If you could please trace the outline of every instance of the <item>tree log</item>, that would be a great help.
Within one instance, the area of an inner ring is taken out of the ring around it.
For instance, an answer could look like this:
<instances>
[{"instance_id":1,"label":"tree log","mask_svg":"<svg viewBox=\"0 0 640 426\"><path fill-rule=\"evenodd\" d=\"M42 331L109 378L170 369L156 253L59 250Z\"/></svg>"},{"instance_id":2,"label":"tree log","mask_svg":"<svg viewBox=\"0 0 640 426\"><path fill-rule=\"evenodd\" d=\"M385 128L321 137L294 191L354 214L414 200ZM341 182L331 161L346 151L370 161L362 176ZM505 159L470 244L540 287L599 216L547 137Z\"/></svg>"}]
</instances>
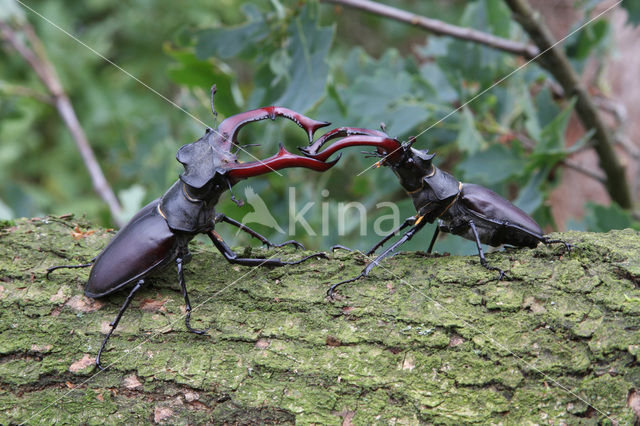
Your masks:
<instances>
[{"instance_id":1,"label":"tree log","mask_svg":"<svg viewBox=\"0 0 640 426\"><path fill-rule=\"evenodd\" d=\"M21 219L0 224L0 424L223 423L318 423L322 424L423 423L574 423L587 420L631 424L640 409L640 234L632 229L601 234L574 232L552 235L576 245L569 254L561 246L506 250L487 255L489 263L507 271L511 281L496 282L496 272L481 268L477 257L429 256L419 252L401 254L387 260L366 279L344 286L334 302L324 298L329 284L358 274L368 259L359 254L340 252L296 266L272 269L231 266L204 241L191 243L193 259L184 269L193 308L191 325L210 329L205 337L189 333L184 326L184 304L173 265L161 273L138 293L103 353L104 372L94 370L94 359L106 331L128 292L122 291L97 301L83 296L83 286L90 272L86 269L58 270L45 280L47 266L88 262L104 247L114 233L73 218ZM293 260L303 255L291 249L278 249L282 257ZM245 249L246 254L272 256L275 250Z\"/></svg>"}]
</instances>

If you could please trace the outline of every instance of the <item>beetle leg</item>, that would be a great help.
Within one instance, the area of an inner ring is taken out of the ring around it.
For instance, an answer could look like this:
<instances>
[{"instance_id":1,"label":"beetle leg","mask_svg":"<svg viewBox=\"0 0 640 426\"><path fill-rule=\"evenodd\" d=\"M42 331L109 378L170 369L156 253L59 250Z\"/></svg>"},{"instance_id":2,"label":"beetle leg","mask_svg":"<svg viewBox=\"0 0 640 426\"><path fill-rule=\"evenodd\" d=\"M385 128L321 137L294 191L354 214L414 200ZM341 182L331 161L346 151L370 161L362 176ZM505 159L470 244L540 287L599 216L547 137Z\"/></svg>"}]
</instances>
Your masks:
<instances>
[{"instance_id":1,"label":"beetle leg","mask_svg":"<svg viewBox=\"0 0 640 426\"><path fill-rule=\"evenodd\" d=\"M114 320L110 324L111 328L104 340L98 352L96 359L96 366L101 370L105 369L100 363L101 354L106 345L108 340L116 328L122 316L128 307L135 293L141 288L144 283L144 279L140 279L136 284L127 297L125 301Z\"/></svg>"},{"instance_id":2,"label":"beetle leg","mask_svg":"<svg viewBox=\"0 0 640 426\"><path fill-rule=\"evenodd\" d=\"M214 230L207 233L214 245L229 262L233 264L237 264L245 266L261 266L278 267L288 265L296 265L310 259L319 257L328 258L326 254L322 252L312 254L304 257L300 260L296 261L283 261L278 258L269 259L259 258L240 258L222 239Z\"/></svg>"},{"instance_id":3,"label":"beetle leg","mask_svg":"<svg viewBox=\"0 0 640 426\"><path fill-rule=\"evenodd\" d=\"M573 245L562 240L556 239L549 239L546 237L541 238L541 242L547 245L553 244L555 243L559 243L564 245L567 252L570 252L571 250L574 246Z\"/></svg>"},{"instance_id":4,"label":"beetle leg","mask_svg":"<svg viewBox=\"0 0 640 426\"><path fill-rule=\"evenodd\" d=\"M376 266L385 258L389 256L398 247L408 241L419 231L424 227L427 222L425 221L417 221L417 224L415 225L408 231L396 242L377 257L370 263L367 266L357 277L339 282L331 286L327 292L327 296L331 299L333 299L336 288L344 284L355 281L361 278L368 276L371 270Z\"/></svg>"},{"instance_id":5,"label":"beetle leg","mask_svg":"<svg viewBox=\"0 0 640 426\"><path fill-rule=\"evenodd\" d=\"M231 182L227 179L226 180L230 195L231 200L239 207L242 207L244 204L244 202L245 201L236 199L234 195L232 190L232 186Z\"/></svg>"},{"instance_id":6,"label":"beetle leg","mask_svg":"<svg viewBox=\"0 0 640 426\"><path fill-rule=\"evenodd\" d=\"M76 268L85 268L93 265L97 257L92 258L89 262L85 264L73 265L63 265L55 266L47 268L47 271L45 276L47 280L48 278L49 280L49 274L55 270L60 269L67 268L71 269Z\"/></svg>"},{"instance_id":7,"label":"beetle leg","mask_svg":"<svg viewBox=\"0 0 640 426\"><path fill-rule=\"evenodd\" d=\"M474 236L478 251L480 259L481 265L487 269L497 271L499 272L498 282L499 281L506 277L505 272L497 267L489 266L487 261L486 261L480 240L475 224L473 220L469 220L469 224Z\"/></svg>"},{"instance_id":8,"label":"beetle leg","mask_svg":"<svg viewBox=\"0 0 640 426\"><path fill-rule=\"evenodd\" d=\"M215 218L215 223L225 222L236 227L262 242L262 243L268 247L282 247L290 244L296 247L304 250L304 246L300 242L293 240L286 241L279 244L275 244L269 241L268 239L252 229L241 223L227 216L222 213L218 213Z\"/></svg>"},{"instance_id":9,"label":"beetle leg","mask_svg":"<svg viewBox=\"0 0 640 426\"><path fill-rule=\"evenodd\" d=\"M327 296L328 298L333 300L334 298L335 290L340 286L344 284L356 281L365 276L365 274L364 269L359 275L354 278L349 279L345 280L342 281L332 285L328 290L327 292Z\"/></svg>"},{"instance_id":10,"label":"beetle leg","mask_svg":"<svg viewBox=\"0 0 640 426\"><path fill-rule=\"evenodd\" d=\"M438 226L437 225L428 249L427 252L427 254L431 254L432 252L433 247L436 241L439 234L440 230Z\"/></svg>"},{"instance_id":11,"label":"beetle leg","mask_svg":"<svg viewBox=\"0 0 640 426\"><path fill-rule=\"evenodd\" d=\"M176 261L178 276L179 281L185 302L185 312L186 310L185 323L186 327L189 331L193 333L202 335L207 333L208 329L195 329L190 326L191 307L186 287L183 270L183 259L179 256Z\"/></svg>"},{"instance_id":12,"label":"beetle leg","mask_svg":"<svg viewBox=\"0 0 640 426\"><path fill-rule=\"evenodd\" d=\"M404 222L401 225L386 236L369 250L366 253L367 256L373 254L377 249L383 245L390 239L398 234L402 230L416 221L416 217L412 216L413 217L406 218Z\"/></svg>"}]
</instances>

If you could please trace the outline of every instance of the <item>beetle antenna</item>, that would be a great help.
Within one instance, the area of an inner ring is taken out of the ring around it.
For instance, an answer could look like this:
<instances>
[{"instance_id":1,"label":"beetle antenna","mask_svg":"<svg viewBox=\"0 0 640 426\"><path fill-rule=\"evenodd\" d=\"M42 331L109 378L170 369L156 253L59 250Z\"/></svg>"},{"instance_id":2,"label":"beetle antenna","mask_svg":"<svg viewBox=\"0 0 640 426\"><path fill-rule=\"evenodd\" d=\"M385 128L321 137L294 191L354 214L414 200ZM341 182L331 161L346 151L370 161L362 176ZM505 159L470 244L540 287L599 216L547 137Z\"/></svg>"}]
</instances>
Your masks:
<instances>
[{"instance_id":1,"label":"beetle antenna","mask_svg":"<svg viewBox=\"0 0 640 426\"><path fill-rule=\"evenodd\" d=\"M231 195L231 199L238 207L242 207L244 204L244 202L245 201L236 199L232 191L232 189L230 181L227 178L227 182L229 190Z\"/></svg>"},{"instance_id":2,"label":"beetle antenna","mask_svg":"<svg viewBox=\"0 0 640 426\"><path fill-rule=\"evenodd\" d=\"M211 88L211 108L214 118L214 128L217 128L217 112L215 111L214 102L214 96L217 92L217 88L216 84L213 84Z\"/></svg>"},{"instance_id":3,"label":"beetle antenna","mask_svg":"<svg viewBox=\"0 0 640 426\"><path fill-rule=\"evenodd\" d=\"M416 136L413 136L409 137L408 141L403 144L403 147L405 150L409 148L417 141L417 137Z\"/></svg>"},{"instance_id":4,"label":"beetle antenna","mask_svg":"<svg viewBox=\"0 0 640 426\"><path fill-rule=\"evenodd\" d=\"M371 152L367 151L361 151L362 154L365 154L365 158L370 158L375 157L380 158L384 156L384 155L379 153L376 151Z\"/></svg>"}]
</instances>

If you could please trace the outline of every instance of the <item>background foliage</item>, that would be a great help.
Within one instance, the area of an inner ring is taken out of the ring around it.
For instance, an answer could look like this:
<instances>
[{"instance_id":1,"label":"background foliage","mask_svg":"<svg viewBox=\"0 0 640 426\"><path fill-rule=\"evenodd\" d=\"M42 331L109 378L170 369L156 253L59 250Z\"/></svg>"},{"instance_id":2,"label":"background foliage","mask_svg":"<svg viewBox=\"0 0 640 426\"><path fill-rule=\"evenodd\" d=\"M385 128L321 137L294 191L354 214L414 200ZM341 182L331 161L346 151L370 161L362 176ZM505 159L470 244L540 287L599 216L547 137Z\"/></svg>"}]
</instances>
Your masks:
<instances>
[{"instance_id":1,"label":"background foliage","mask_svg":"<svg viewBox=\"0 0 640 426\"><path fill-rule=\"evenodd\" d=\"M216 108L222 116L269 104L286 106L333 124L375 128L383 121L390 135L403 139L427 129L415 146L437 152L438 165L462 180L482 184L513 200L549 230L554 227L545 201L563 170L559 162L586 143L587 137L567 149L563 136L574 104L554 99L550 76L534 63L450 116L451 112L521 65L520 58L471 43L430 36L408 26L362 13L357 15L311 1L252 0L239 7L233 0L178 2L164 0L127 3L92 0L88 2L42 1L31 6L206 123L212 123L208 94L211 83L217 83ZM23 12L40 37L78 113L108 179L130 216L143 204L161 195L182 170L174 155L181 144L194 141L204 132L203 126L38 17ZM107 207L94 192L71 138L53 107L24 92L43 92L41 84L19 55L7 49L0 51L0 218L75 212L107 225L112 223ZM365 249L379 238L371 231L376 218L391 211L376 204L391 200L399 205L402 219L415 213L413 207L389 169L372 170L357 175L373 163L354 150L346 153L337 167L323 174L293 169L244 182L233 188L237 197L246 198L248 188L262 197L281 227L287 230L290 186L295 188L297 208L314 203L304 216L316 234L326 229L328 236L314 236L299 225L295 235L310 247L323 248L338 243ZM411 11L512 39L527 40L501 0L405 2L393 3ZM281 120L253 124L241 133L243 143L261 142L248 150L260 159L274 154L280 141L291 150L306 143L303 133L293 123ZM567 41L567 51L578 70L590 57L605 60L611 42L609 22L600 20ZM627 212L618 208L588 204L586 218L573 221L571 227L598 231L636 226ZM338 233L337 215L339 203L362 201L368 209L368 237L360 237L360 221L356 213L344 225L345 236ZM435 246L438 251L474 252L474 244L451 237ZM249 204L239 209L225 195L218 208L237 220L253 210ZM234 246L247 243L246 237L222 230ZM257 224L255 228L276 240L289 239ZM631 21L638 22L636 2L627 1ZM407 248L424 249L428 236L413 241ZM0 4L6 13L13 1L3 0ZM582 2L576 7L589 8L599 2ZM323 223L322 212L329 208L329 223ZM16 19L3 14L0 19Z\"/></svg>"}]
</instances>

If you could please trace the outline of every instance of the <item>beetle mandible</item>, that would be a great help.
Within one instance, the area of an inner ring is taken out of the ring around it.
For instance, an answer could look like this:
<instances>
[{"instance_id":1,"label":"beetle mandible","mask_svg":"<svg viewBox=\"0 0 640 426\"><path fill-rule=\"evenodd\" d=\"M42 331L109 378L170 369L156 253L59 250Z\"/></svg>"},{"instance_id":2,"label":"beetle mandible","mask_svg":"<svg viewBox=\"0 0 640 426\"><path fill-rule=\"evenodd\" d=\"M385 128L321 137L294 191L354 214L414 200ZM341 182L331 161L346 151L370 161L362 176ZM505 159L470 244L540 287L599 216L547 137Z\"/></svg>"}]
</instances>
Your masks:
<instances>
[{"instance_id":1,"label":"beetle mandible","mask_svg":"<svg viewBox=\"0 0 640 426\"><path fill-rule=\"evenodd\" d=\"M372 247L365 255L370 255L405 228L412 226L401 238L378 256L356 277L331 285L327 295L332 298L336 287L367 276L372 269L401 245L408 241L428 223L439 221L429 246L427 253L431 252L440 231L454 234L475 242L482 266L499 272L498 281L506 275L501 269L488 265L481 244L487 244L495 247L506 244L518 247L534 247L540 243L548 244L561 243L570 251L571 245L561 240L548 238L533 218L504 198L481 185L460 182L450 174L434 166L432 162L435 155L412 147L415 137L404 144L378 130L344 127L328 132L302 151L305 155L318 160L325 161L338 150L351 146L374 146L377 150L369 155L382 158L375 165L380 166L389 166L398 178L402 187L412 199L417 215L408 218L397 228ZM333 143L323 151L317 152L328 140L344 137Z\"/></svg>"},{"instance_id":2,"label":"beetle mandible","mask_svg":"<svg viewBox=\"0 0 640 426\"><path fill-rule=\"evenodd\" d=\"M207 128L205 134L195 142L184 145L178 150L176 158L184 167L185 171L163 196L147 204L117 233L100 254L85 265L63 265L48 268L47 275L58 268L76 268L93 266L83 292L86 296L98 299L134 284L115 318L110 324L110 329L102 343L96 357L96 367L103 369L100 361L102 352L135 294L145 283L148 276L171 263L176 263L179 282L186 307L185 325L190 332L203 334L207 331L195 329L190 326L191 307L184 278L183 265L191 259L187 244L199 233L205 233L228 262L248 266L275 266L294 265L315 257L326 257L325 253L316 253L290 263L277 258L264 259L239 257L214 230L216 223L226 222L248 233L269 247L278 247L288 244L303 247L299 242L291 240L281 244L273 244L264 237L243 224L215 211L215 207L221 195L242 179L289 167L302 167L324 172L333 166L338 160L329 163L289 153L282 145L276 155L262 161L240 163L231 149L233 145L238 146L237 135L242 127L251 122L281 116L292 120L305 130L310 142L316 130L331 123L314 120L284 107L265 107L232 116L222 121L217 129ZM214 84L211 94L213 110L213 97L216 91Z\"/></svg>"}]
</instances>

